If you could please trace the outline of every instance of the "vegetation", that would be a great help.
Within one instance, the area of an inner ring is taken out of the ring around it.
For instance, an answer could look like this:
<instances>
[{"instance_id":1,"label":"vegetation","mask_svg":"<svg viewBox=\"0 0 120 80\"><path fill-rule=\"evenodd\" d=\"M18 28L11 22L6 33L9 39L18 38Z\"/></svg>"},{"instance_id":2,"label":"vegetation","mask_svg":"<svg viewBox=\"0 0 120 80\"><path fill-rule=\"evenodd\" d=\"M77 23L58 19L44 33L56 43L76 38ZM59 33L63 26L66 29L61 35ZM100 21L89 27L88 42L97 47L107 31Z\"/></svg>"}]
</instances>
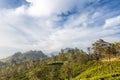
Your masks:
<instances>
[{"instance_id":1,"label":"vegetation","mask_svg":"<svg viewBox=\"0 0 120 80\"><path fill-rule=\"evenodd\" d=\"M84 51L77 48L72 49L74 48L61 49L61 50L58 55L53 55L50 57L45 58L41 59L23 61L18 63L16 63L13 61L9 64L1 62L0 61L1 66L0 71L0 80L120 80L120 42L110 43L105 41L101 39L100 39L98 40L92 44L92 46L87 48L87 52ZM3 64L5 65L2 65Z\"/></svg>"}]
</instances>

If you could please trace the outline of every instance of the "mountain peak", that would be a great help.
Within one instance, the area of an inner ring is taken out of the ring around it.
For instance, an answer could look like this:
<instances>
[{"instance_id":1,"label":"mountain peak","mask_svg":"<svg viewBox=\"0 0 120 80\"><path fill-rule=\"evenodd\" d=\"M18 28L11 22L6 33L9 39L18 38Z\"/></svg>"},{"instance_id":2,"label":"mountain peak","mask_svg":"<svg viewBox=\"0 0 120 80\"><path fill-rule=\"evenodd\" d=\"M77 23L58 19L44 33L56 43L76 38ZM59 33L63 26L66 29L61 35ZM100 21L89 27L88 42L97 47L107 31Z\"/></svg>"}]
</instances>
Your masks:
<instances>
[{"instance_id":1,"label":"mountain peak","mask_svg":"<svg viewBox=\"0 0 120 80\"><path fill-rule=\"evenodd\" d=\"M47 57L47 55L46 55L41 51L33 51L32 50L22 53L21 52L17 52L11 56L8 57L1 60L3 62L11 63L12 60L14 60L18 62L22 62L32 60L42 59Z\"/></svg>"}]
</instances>

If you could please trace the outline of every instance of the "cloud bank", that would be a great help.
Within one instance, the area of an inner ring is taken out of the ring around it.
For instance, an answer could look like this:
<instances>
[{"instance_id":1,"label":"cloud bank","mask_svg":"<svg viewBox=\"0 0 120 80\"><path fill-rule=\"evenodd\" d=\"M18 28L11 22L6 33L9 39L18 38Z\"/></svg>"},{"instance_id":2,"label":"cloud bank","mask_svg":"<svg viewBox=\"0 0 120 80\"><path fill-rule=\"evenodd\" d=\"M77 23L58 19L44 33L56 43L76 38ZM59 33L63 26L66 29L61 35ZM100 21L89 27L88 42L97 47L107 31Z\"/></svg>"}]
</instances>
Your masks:
<instances>
[{"instance_id":1,"label":"cloud bank","mask_svg":"<svg viewBox=\"0 0 120 80\"><path fill-rule=\"evenodd\" d=\"M61 48L72 47L76 47L84 49L90 46L91 43L100 38L104 39L111 42L118 41L120 40L120 14L119 16L120 11L120 7L118 4L120 1L110 1L104 0L106 1L100 0L83 0L85 1L77 0L51 0L53 1L47 0L17 0L19 1L14 0L11 3L13 4L8 4L9 2L8 1L10 0L6 0L6 3L2 0L0 2L0 52L1 58L8 56L12 54L17 51L36 50L43 50L46 54L60 50ZM116 6L109 5L113 2ZM17 4L15 4L15 1L16 1Z\"/></svg>"}]
</instances>

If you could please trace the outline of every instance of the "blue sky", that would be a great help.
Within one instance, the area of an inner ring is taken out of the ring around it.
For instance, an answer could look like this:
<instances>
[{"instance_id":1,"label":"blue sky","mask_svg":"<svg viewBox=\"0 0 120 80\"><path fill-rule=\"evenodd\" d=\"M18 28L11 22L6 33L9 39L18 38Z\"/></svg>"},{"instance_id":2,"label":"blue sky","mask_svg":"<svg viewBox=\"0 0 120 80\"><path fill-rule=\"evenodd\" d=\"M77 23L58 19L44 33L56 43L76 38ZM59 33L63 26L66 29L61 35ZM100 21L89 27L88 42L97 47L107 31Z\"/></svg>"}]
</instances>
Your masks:
<instances>
[{"instance_id":1,"label":"blue sky","mask_svg":"<svg viewBox=\"0 0 120 80\"><path fill-rule=\"evenodd\" d=\"M68 48L66 47L72 48L77 47L85 50L87 47L91 46L91 43L101 38L109 42L115 42L120 40L120 0L0 0L0 58L3 58L13 54L18 51L22 51L23 52L29 50L41 50L47 54L51 53L52 52L58 51L62 48Z\"/></svg>"}]
</instances>

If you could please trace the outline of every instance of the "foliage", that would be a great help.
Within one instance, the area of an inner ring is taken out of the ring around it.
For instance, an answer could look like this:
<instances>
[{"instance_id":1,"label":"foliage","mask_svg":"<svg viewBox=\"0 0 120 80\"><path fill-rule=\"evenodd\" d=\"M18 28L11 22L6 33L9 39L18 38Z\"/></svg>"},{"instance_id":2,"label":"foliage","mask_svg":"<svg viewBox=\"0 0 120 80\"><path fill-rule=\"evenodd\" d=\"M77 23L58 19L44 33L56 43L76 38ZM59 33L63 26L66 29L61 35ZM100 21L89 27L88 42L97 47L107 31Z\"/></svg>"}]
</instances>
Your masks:
<instances>
[{"instance_id":1,"label":"foliage","mask_svg":"<svg viewBox=\"0 0 120 80\"><path fill-rule=\"evenodd\" d=\"M11 64L0 62L0 80L120 80L120 66L119 68L120 62L120 42L110 43L107 42L101 39L99 40L97 40L92 46L88 48L88 53L87 53L80 49L76 48L71 48L61 49L61 50L58 55L53 55L50 57L49 57L42 59L37 58L37 59L21 62L19 62L19 63L13 60L11 63ZM21 53L18 53L14 56L18 56L22 54ZM116 61L115 61L111 59L116 58ZM27 53L26 54L27 56Z\"/></svg>"}]
</instances>

